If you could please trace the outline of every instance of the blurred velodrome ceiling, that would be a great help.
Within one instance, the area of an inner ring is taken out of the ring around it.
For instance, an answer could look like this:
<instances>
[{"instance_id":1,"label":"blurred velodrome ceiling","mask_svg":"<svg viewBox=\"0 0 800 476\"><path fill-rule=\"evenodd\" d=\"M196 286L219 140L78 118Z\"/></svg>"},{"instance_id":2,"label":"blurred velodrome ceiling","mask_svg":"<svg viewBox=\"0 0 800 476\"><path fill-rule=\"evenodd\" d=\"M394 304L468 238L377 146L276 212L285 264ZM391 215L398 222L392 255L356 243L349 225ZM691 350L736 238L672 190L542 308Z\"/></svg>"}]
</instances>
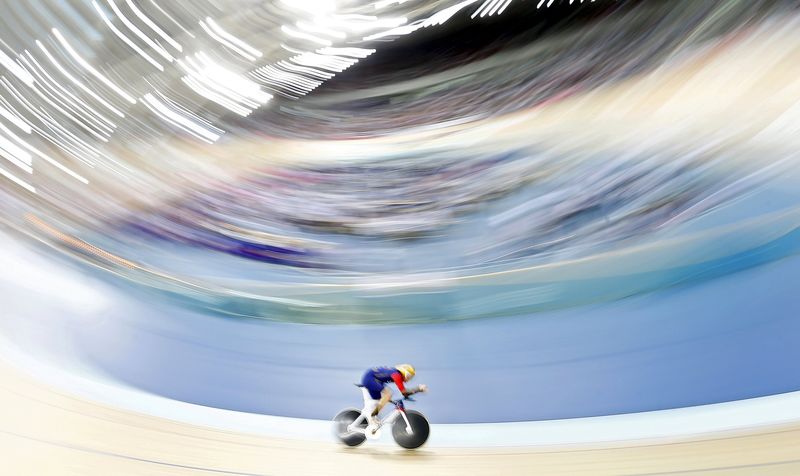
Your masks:
<instances>
[{"instance_id":1,"label":"blurred velodrome ceiling","mask_svg":"<svg viewBox=\"0 0 800 476\"><path fill-rule=\"evenodd\" d=\"M746 155L725 127L714 132L721 137L688 139L683 121L648 125L653 143L631 148L639 140L618 129L603 135L604 146L591 134L592 106L563 120L510 128L501 120L637 78L692 55L713 54L756 30L770 42L768 28L753 25L798 7L789 0L674 2L663 0L566 0L358 1L94 0L3 2L0 23L0 218L15 228L106 269L148 270L150 279L176 278L178 271L207 277L210 271L186 271L186 259L169 247L179 243L189 249L237 256L217 270L236 270L256 283L329 278L334 274L456 269L460 276L501 266L506 270L600 252L695 218L765 181L754 161L729 159ZM516 136L504 142L485 130L502 130ZM493 236L475 233L489 226L499 233ZM606 184L607 189L586 187L588 180ZM249 275L253 260L266 265Z\"/></svg>"}]
</instances>

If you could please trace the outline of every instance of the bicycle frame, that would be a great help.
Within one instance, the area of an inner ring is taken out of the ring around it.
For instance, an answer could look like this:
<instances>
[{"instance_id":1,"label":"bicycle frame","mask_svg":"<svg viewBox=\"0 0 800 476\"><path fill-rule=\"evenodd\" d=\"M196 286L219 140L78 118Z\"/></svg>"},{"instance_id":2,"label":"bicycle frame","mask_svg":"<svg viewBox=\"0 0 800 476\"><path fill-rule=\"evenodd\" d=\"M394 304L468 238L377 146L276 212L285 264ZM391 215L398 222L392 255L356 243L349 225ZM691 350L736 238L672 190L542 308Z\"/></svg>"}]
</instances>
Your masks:
<instances>
[{"instance_id":1,"label":"bicycle frame","mask_svg":"<svg viewBox=\"0 0 800 476\"><path fill-rule=\"evenodd\" d=\"M406 414L403 399L401 399L394 401L390 401L390 403L394 404L395 408L391 413L381 420L379 420L378 427L379 429L385 425L391 425L398 417L402 417L405 422L405 428L408 434L413 434L413 430L410 425L410 423ZM368 436L366 429L356 427L351 430Z\"/></svg>"}]
</instances>

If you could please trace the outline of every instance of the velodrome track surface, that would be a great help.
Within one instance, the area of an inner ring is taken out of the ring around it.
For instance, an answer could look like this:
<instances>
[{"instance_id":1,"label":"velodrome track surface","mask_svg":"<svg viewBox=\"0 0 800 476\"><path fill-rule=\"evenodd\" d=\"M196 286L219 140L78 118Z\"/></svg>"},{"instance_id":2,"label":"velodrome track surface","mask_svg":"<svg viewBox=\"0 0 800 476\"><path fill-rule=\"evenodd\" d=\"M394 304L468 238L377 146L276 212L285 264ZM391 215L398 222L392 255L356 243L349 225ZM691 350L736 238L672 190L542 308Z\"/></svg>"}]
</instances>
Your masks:
<instances>
[{"instance_id":1,"label":"velodrome track surface","mask_svg":"<svg viewBox=\"0 0 800 476\"><path fill-rule=\"evenodd\" d=\"M800 257L792 256L716 279L610 303L516 317L404 326L324 326L226 318L206 315L151 299L149 303L95 277L37 256L31 249L2 239L4 259L0 277L5 312L0 331L20 351L64 371L95 376L174 400L236 411L301 418L328 419L344 406L352 406L361 397L353 385L367 366L412 360L420 371L418 380L431 386L432 392L415 405L437 423L483 423L561 419L631 413L733 401L800 390L796 377L800 368L800 300L795 285L800 279ZM43 288L49 291L48 300L40 299Z\"/></svg>"},{"instance_id":2,"label":"velodrome track surface","mask_svg":"<svg viewBox=\"0 0 800 476\"><path fill-rule=\"evenodd\" d=\"M23 251L6 242L5 251L16 258L3 260L6 306L0 366L0 445L7 474L33 475L182 474L346 474L365 466L385 474L668 474L797 474L800 469L800 395L788 403L778 394L753 407L753 400L671 411L562 421L480 426L435 423L439 421L457 421L447 409L458 404L458 389L429 371L435 391L419 399L419 406L435 422L430 443L417 452L405 452L385 440L356 449L345 449L331 440L327 421L292 420L192 405L142 391L141 382L119 382L121 367L107 373L94 362L72 358L84 354L102 358L72 332L77 328L94 329L95 340L107 339L111 349L136 334L139 346L121 348L130 363L140 361L139 374L173 376L177 388L193 370L173 366L191 355L196 364L209 362L209 344L196 344L180 352L158 354L143 331L94 300L107 290L71 272L42 266L39 274L28 274L18 263ZM753 382L760 382L762 394L791 390L796 363L796 293L792 292L798 258L790 258L687 289L707 296L711 287L724 295L743 295L748 302L781 308L785 317L740 321L747 313L713 317L706 326L692 326L693 331L714 330L710 335L647 348L654 353L673 355L660 361L690 373L675 372L665 377L695 381L676 383L676 391L694 388L696 397L708 397L704 384L716 381L709 370L726 371L724 393L711 401L726 401ZM317 412L324 408L356 403L344 371L338 372L312 396L294 403L294 411ZM629 399L613 399L598 393L588 395L567 384L563 385L585 403L634 405L636 392L628 392ZM633 351L608 369L622 371L631 366L652 371L652 361ZM27 304L42 309L31 289L51 288L48 304L56 306L40 316L26 314ZM248 366L247 360L230 364L234 394L251 384L235 369ZM535 406L523 393L507 400L506 411ZM559 397L549 399L569 411L586 410ZM693 359L679 359L687 341L695 351ZM206 375L216 383L225 372L220 369ZM711 347L728 354L709 359ZM282 390L268 387L264 400ZM295 394L310 391L293 387L283 391ZM331 385L336 381L348 388L344 393ZM170 322L175 316L164 315L158 322ZM40 265L32 256L22 261ZM493 390L483 380L481 390ZM498 326L505 320L485 321ZM725 325L742 327L724 331ZM556 389L554 381L541 381ZM271 372L281 375L280 365ZM106 299L120 298L112 292ZM675 295L665 300L675 304Z\"/></svg>"},{"instance_id":3,"label":"velodrome track surface","mask_svg":"<svg viewBox=\"0 0 800 476\"><path fill-rule=\"evenodd\" d=\"M800 439L800 422L677 438L592 444L522 447L472 448L447 448L430 445L411 452L388 446L367 445L354 449L344 448L335 443L268 437L189 424L127 411L73 396L45 385L0 362L0 445L2 449L3 473L11 475L176 475L193 474L260 475L292 474L347 475L367 469L383 474L487 474L590 474L594 475L693 474L788 475L800 472L797 444Z\"/></svg>"}]
</instances>

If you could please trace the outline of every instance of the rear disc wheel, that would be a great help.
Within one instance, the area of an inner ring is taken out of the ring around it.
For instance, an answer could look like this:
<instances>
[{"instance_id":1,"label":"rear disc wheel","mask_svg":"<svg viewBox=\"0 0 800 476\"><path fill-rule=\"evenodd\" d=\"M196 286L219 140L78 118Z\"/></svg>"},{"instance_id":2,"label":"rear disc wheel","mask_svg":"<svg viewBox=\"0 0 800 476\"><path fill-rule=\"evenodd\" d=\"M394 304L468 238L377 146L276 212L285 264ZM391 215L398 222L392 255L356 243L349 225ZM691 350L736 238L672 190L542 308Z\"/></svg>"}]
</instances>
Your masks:
<instances>
[{"instance_id":1,"label":"rear disc wheel","mask_svg":"<svg viewBox=\"0 0 800 476\"><path fill-rule=\"evenodd\" d=\"M354 447L360 445L367 439L363 433L348 431L347 427L351 424L361 415L361 411L354 409L347 409L338 413L334 419L334 434L341 442L348 446ZM357 427L365 430L368 424L365 419Z\"/></svg>"}]
</instances>

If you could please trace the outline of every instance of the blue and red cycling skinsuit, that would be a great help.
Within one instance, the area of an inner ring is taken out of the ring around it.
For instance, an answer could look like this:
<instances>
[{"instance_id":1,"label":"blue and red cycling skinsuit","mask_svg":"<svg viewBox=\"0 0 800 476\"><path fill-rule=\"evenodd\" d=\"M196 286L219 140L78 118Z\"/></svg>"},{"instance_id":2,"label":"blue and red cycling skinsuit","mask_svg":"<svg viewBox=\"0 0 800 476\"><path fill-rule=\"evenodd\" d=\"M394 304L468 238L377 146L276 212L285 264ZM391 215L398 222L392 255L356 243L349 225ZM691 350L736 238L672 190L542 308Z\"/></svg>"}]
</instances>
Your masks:
<instances>
[{"instance_id":1,"label":"blue and red cycling skinsuit","mask_svg":"<svg viewBox=\"0 0 800 476\"><path fill-rule=\"evenodd\" d=\"M392 367L374 367L366 371L362 379L362 385L368 390L371 397L376 400L381 399L381 392L387 383L394 382L397 386L400 392L405 392L403 377L400 371Z\"/></svg>"}]
</instances>

